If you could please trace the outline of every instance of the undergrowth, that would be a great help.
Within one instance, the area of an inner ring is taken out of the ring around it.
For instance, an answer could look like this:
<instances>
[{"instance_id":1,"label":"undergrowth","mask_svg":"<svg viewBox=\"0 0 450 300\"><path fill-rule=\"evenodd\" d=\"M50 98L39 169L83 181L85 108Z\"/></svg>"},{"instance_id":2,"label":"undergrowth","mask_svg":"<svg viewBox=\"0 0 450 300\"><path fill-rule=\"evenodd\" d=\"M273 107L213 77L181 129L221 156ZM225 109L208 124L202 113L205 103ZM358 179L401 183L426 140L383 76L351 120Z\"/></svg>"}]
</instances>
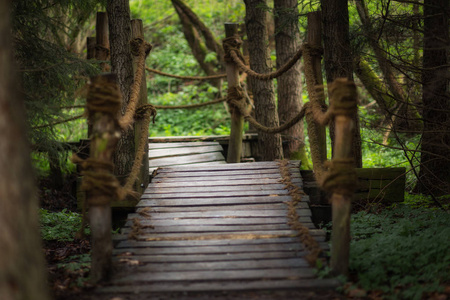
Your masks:
<instances>
[{"instance_id":1,"label":"undergrowth","mask_svg":"<svg viewBox=\"0 0 450 300\"><path fill-rule=\"evenodd\" d=\"M42 239L47 241L54 240L64 242L73 241L76 233L81 226L82 220L81 214L74 212L69 211L65 209L59 212L51 212L45 209L40 209L40 213L41 231ZM90 234L90 231L88 228L85 231L86 236Z\"/></svg>"},{"instance_id":2,"label":"undergrowth","mask_svg":"<svg viewBox=\"0 0 450 300\"><path fill-rule=\"evenodd\" d=\"M422 207L418 208L403 204L375 213L360 212L352 216L351 231L352 235L350 255L350 271L354 278L357 287L367 291L382 293L386 299L421 299L424 295L434 292L442 292L443 286L450 282L450 226L450 215L442 210Z\"/></svg>"}]
</instances>

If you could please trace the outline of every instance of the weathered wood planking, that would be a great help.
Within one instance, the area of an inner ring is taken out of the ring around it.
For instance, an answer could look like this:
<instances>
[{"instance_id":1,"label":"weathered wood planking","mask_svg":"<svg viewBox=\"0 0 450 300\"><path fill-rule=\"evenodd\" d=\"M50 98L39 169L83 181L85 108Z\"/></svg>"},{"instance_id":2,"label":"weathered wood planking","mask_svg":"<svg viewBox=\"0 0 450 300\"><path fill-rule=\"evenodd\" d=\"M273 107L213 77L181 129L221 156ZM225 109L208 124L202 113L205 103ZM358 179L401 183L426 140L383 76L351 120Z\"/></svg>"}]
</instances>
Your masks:
<instances>
[{"instance_id":1,"label":"weathered wood planking","mask_svg":"<svg viewBox=\"0 0 450 300\"><path fill-rule=\"evenodd\" d=\"M221 164L173 167L160 169L138 204L136 213L130 214L121 234L116 236L115 263L126 270L112 281L113 286L101 288L104 292L149 291L200 291L311 288L335 288L336 281L316 279L314 270L305 262L306 251L298 237L298 232L291 229L288 223L286 202L293 200L282 183L277 163L272 162L245 164ZM325 232L314 227L308 203L309 198L305 195L297 210L300 220L323 249L328 249ZM290 164L295 184L301 188L303 184L297 166L297 161ZM131 232L137 240L128 240ZM138 224L139 230L133 229Z\"/></svg>"},{"instance_id":2,"label":"weathered wood planking","mask_svg":"<svg viewBox=\"0 0 450 300\"><path fill-rule=\"evenodd\" d=\"M149 143L149 168L151 173L155 170L160 167L187 165L206 165L212 163L220 163L225 164L225 159L223 155L223 147L217 142L187 142L183 143Z\"/></svg>"}]
</instances>

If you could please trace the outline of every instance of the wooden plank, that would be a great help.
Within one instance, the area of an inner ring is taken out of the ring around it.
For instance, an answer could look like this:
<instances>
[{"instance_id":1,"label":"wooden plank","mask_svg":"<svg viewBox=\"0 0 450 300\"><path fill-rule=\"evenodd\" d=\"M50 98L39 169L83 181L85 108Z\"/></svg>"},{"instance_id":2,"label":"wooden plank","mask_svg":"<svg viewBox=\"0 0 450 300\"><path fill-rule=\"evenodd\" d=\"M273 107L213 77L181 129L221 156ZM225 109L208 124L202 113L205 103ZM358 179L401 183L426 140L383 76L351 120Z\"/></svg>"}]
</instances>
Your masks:
<instances>
[{"instance_id":1,"label":"wooden plank","mask_svg":"<svg viewBox=\"0 0 450 300\"><path fill-rule=\"evenodd\" d=\"M170 143L149 143L149 149L152 150L160 149L177 148L183 148L188 147L192 148L196 147L213 146L219 146L221 147L219 143L217 142L172 142Z\"/></svg>"},{"instance_id":2,"label":"wooden plank","mask_svg":"<svg viewBox=\"0 0 450 300\"><path fill-rule=\"evenodd\" d=\"M145 234L154 234L177 233L234 233L256 231L266 230L277 231L282 231L291 230L290 226L286 224L252 225L245 224L239 225L230 225L197 225L191 226L187 225L183 226L176 225L172 226L156 226L153 228L149 227L145 227L140 229L140 233ZM129 234L132 230L128 227L123 227L121 230L122 234Z\"/></svg>"},{"instance_id":3,"label":"wooden plank","mask_svg":"<svg viewBox=\"0 0 450 300\"><path fill-rule=\"evenodd\" d=\"M152 212L151 219L166 218L178 219L205 218L224 218L247 217L287 217L287 209L271 210L242 210L238 211L232 210L223 210L215 211L208 211L186 212ZM308 216L309 218L311 215L311 211L308 209L298 209L297 212L300 217Z\"/></svg>"},{"instance_id":4,"label":"wooden plank","mask_svg":"<svg viewBox=\"0 0 450 300\"><path fill-rule=\"evenodd\" d=\"M264 225L285 224L287 223L286 218L279 217L277 218L256 218L222 219L193 219L173 220L169 219L157 220L141 220L140 222L142 226L152 226L156 227L161 226L185 226L189 225L204 226L210 225L209 226L225 225L229 226L244 225ZM302 224L308 227L309 225L311 229L315 229L315 228L312 222L303 222ZM127 220L123 227L131 227L133 222L132 220Z\"/></svg>"},{"instance_id":5,"label":"wooden plank","mask_svg":"<svg viewBox=\"0 0 450 300\"><path fill-rule=\"evenodd\" d=\"M286 251L284 252L263 252L241 253L231 253L227 255L221 254L197 254L175 255L160 255L156 253L149 255L133 255L130 253L126 253L122 256L115 256L114 259L119 260L123 258L127 258L133 260L138 260L139 262L146 263L150 262L155 263L157 262L162 263L172 263L195 262L204 262L227 261L238 261L255 259L260 260L295 258L303 258L307 253L303 251L296 252L292 251Z\"/></svg>"},{"instance_id":6,"label":"wooden plank","mask_svg":"<svg viewBox=\"0 0 450 300\"><path fill-rule=\"evenodd\" d=\"M263 279L298 278L296 279L309 278L313 278L315 274L314 270L310 268L299 268L295 269L272 269L250 270L240 270L236 271L230 270L225 270L220 272L208 271L196 271L174 272L153 272L132 274L115 280L116 283L122 284L127 283L148 282L171 281L196 281L200 280L204 281L225 280L240 280Z\"/></svg>"},{"instance_id":7,"label":"wooden plank","mask_svg":"<svg viewBox=\"0 0 450 300\"><path fill-rule=\"evenodd\" d=\"M341 285L337 279L304 279L300 280L296 279L283 279L281 280L276 280L230 281L206 282L196 282L188 283L184 282L178 283L173 282L167 283L157 282L159 283L145 283L145 285L125 285L105 286L98 289L98 292L103 293L134 293L167 292L196 292L231 291L276 290L300 290L307 291L311 289L329 290L333 290Z\"/></svg>"},{"instance_id":8,"label":"wooden plank","mask_svg":"<svg viewBox=\"0 0 450 300\"><path fill-rule=\"evenodd\" d=\"M221 153L216 152L212 153L198 154L183 156L182 160L180 157L176 157L158 158L149 160L149 167L161 167L178 165L183 164L191 164L195 163L204 162L225 161L224 157ZM201 168L206 168L208 167L201 166Z\"/></svg>"},{"instance_id":9,"label":"wooden plank","mask_svg":"<svg viewBox=\"0 0 450 300\"><path fill-rule=\"evenodd\" d=\"M130 253L135 256L144 255L153 255L156 253L159 255L177 255L200 254L221 254L230 255L234 253L245 253L268 252L291 252L306 251L303 245L299 243L293 244L271 244L249 245L214 246L192 247L171 247L154 249L156 248L130 248L114 249L114 255L119 255L123 253Z\"/></svg>"},{"instance_id":10,"label":"wooden plank","mask_svg":"<svg viewBox=\"0 0 450 300\"><path fill-rule=\"evenodd\" d=\"M172 233L160 234L156 233L150 234L142 234L137 236L136 239L142 241L164 241L199 240L210 240L233 239L258 239L263 238L298 237L298 232L290 231L269 231L265 232L259 231L246 231L244 232L206 233L194 233L187 235L188 234ZM320 243L325 241L326 237L325 233L321 230L320 235L312 235L313 239ZM124 240L128 239L128 235L124 234L118 234L114 236L114 241L117 243Z\"/></svg>"},{"instance_id":11,"label":"wooden plank","mask_svg":"<svg viewBox=\"0 0 450 300\"><path fill-rule=\"evenodd\" d=\"M272 210L284 210L287 216L287 211L280 207L276 208L269 208L271 207L266 205L262 208L254 207L248 205L232 206L223 205L221 206L195 206L191 207L187 206L162 207L154 207L152 211L154 213L182 213L199 212L203 212L210 211L210 212L227 210L244 211L263 210L274 211ZM253 206L259 206L258 204ZM298 211L302 214L303 212ZM284 204L279 204L284 206ZM150 218L151 216L153 214L150 214Z\"/></svg>"},{"instance_id":12,"label":"wooden plank","mask_svg":"<svg viewBox=\"0 0 450 300\"><path fill-rule=\"evenodd\" d=\"M163 157L180 156L196 154L208 153L217 152L222 153L223 149L220 145L215 145L205 146L199 147L195 147L169 148L149 150L149 159L153 159Z\"/></svg>"},{"instance_id":13,"label":"wooden plank","mask_svg":"<svg viewBox=\"0 0 450 300\"><path fill-rule=\"evenodd\" d=\"M184 187L198 187L221 186L226 186L249 185L259 185L280 184L281 178L273 178L269 179L265 178L260 178L258 179L251 179L237 180L233 179L227 180L191 181L191 180L182 182L184 183L176 182L168 182L164 180L154 180L148 185L148 189L161 188L176 188L181 186ZM301 179L296 177L296 180L292 180L296 183L301 183Z\"/></svg>"},{"instance_id":14,"label":"wooden plank","mask_svg":"<svg viewBox=\"0 0 450 300\"><path fill-rule=\"evenodd\" d=\"M203 181L201 182L228 181L253 180L264 179L268 180L281 179L280 175L276 173L258 174L253 174L245 173L247 174L233 175L228 175L212 174L215 176L207 176L205 173L205 176L194 176L190 174L191 176L164 177L160 175L156 175L152 180L152 183L173 183L180 182L180 184L187 182L191 182L193 181L198 182ZM303 181L299 175L295 175L297 176L292 176L295 182Z\"/></svg>"},{"instance_id":15,"label":"wooden plank","mask_svg":"<svg viewBox=\"0 0 450 300\"><path fill-rule=\"evenodd\" d=\"M236 197L249 196L265 196L284 195L288 195L288 191L283 189L284 190L270 190L248 191L222 191L216 192L194 193L183 193L181 196L180 193L154 194L143 194L141 199L159 199L180 198L197 198L197 197L201 198L222 197L233 197L238 196Z\"/></svg>"},{"instance_id":16,"label":"wooden plank","mask_svg":"<svg viewBox=\"0 0 450 300\"><path fill-rule=\"evenodd\" d=\"M285 190L285 185L280 183L276 184L271 184L261 185L254 183L256 184L251 185L219 186L200 186L186 187L182 186L176 187L166 187L152 186L151 188L147 188L144 193L147 195L157 194L192 193L198 193L200 194L212 192L227 192L231 190L235 192L240 191L252 191L275 190Z\"/></svg>"},{"instance_id":17,"label":"wooden plank","mask_svg":"<svg viewBox=\"0 0 450 300\"><path fill-rule=\"evenodd\" d=\"M237 229L233 230L223 229L223 230L212 228L211 230L198 228L196 228L188 234L186 234L186 230L179 226L178 226L166 231L162 229L166 227L159 227L155 229L147 228L141 229L139 235L138 233L139 240L161 240L196 239L198 238L203 239L220 239L221 237L228 238L231 236L270 236L293 237L298 235L298 232L290 229L273 229L262 231L256 229L243 231ZM325 232L317 229L309 229L310 236L325 237ZM128 234L131 230L128 228L123 228L120 232L124 235Z\"/></svg>"},{"instance_id":18,"label":"wooden plank","mask_svg":"<svg viewBox=\"0 0 450 300\"><path fill-rule=\"evenodd\" d=\"M200 220L205 220L205 224L208 222L216 222L219 224L220 220L228 220L229 222L233 222L237 219L236 223L242 219L261 219L261 222L269 222L269 218L265 216L261 217L262 216L253 216L249 217L245 216L243 217L233 216L230 218L223 217L215 218L202 218L204 219L197 218ZM136 213L128 214L128 220L131 220L135 218L139 219L140 221L149 220L174 220L173 216L169 216L166 214L158 214L157 216L153 216L151 213L148 217L142 216ZM307 223L311 223L311 217L307 216L298 218L300 222ZM184 220L194 220L196 219L187 218ZM184 219L177 218L176 221L180 221ZM275 216L269 217L273 219L278 218ZM279 218L284 218L287 216L281 216L280 214Z\"/></svg>"},{"instance_id":19,"label":"wooden plank","mask_svg":"<svg viewBox=\"0 0 450 300\"><path fill-rule=\"evenodd\" d=\"M259 197L233 197L211 198L194 198L172 199L147 200L145 199L141 200L136 206L137 208L146 207L153 207L176 206L197 206L214 205L218 206L223 205L242 205L242 203L246 203L248 205L257 204L280 203L284 203L291 200L291 196L279 196L275 197L265 196ZM299 208L309 208L306 196L298 205Z\"/></svg>"},{"instance_id":20,"label":"wooden plank","mask_svg":"<svg viewBox=\"0 0 450 300\"><path fill-rule=\"evenodd\" d=\"M300 243L300 239L297 237L280 237L276 238L271 238L249 239L232 239L210 240L188 240L166 241L147 241L125 240L119 242L116 246L116 248L132 248L148 247L152 248L173 247L191 247L214 246L244 245L276 244L287 244ZM328 245L324 243L319 246L324 247Z\"/></svg>"},{"instance_id":21,"label":"wooden plank","mask_svg":"<svg viewBox=\"0 0 450 300\"><path fill-rule=\"evenodd\" d=\"M278 168L274 167L274 168L259 169L247 170L235 170L231 169L215 170L199 169L201 170L190 169L183 171L177 171L173 169L163 168L158 169L158 173L157 176L161 176L163 178L193 177L214 176L234 176L241 175L250 176L266 174L274 174L280 178L281 176ZM212 166L217 167L218 164L212 163L206 166ZM296 172L292 175L297 176L300 174ZM228 163L223 165L229 165ZM188 167L193 167L192 165ZM290 170L295 170L294 168Z\"/></svg>"},{"instance_id":22,"label":"wooden plank","mask_svg":"<svg viewBox=\"0 0 450 300\"><path fill-rule=\"evenodd\" d=\"M163 172L169 173L170 172L190 172L205 171L209 172L209 171L240 170L247 170L270 169L279 169L278 162L258 162L256 163L241 163L221 165L212 166L212 168L198 167L192 167L194 168L184 166L174 167L168 167L161 170ZM292 162L288 165L294 169L298 169L298 163Z\"/></svg>"},{"instance_id":23,"label":"wooden plank","mask_svg":"<svg viewBox=\"0 0 450 300\"><path fill-rule=\"evenodd\" d=\"M165 263L146 263L145 265L135 269L136 272L164 272L187 271L195 271L214 270L219 271L224 270L263 269L301 268L308 267L308 264L306 260L302 258L289 258L281 260L279 259L267 260L244 260L238 261L216 262L198 262L176 263L169 264Z\"/></svg>"}]
</instances>

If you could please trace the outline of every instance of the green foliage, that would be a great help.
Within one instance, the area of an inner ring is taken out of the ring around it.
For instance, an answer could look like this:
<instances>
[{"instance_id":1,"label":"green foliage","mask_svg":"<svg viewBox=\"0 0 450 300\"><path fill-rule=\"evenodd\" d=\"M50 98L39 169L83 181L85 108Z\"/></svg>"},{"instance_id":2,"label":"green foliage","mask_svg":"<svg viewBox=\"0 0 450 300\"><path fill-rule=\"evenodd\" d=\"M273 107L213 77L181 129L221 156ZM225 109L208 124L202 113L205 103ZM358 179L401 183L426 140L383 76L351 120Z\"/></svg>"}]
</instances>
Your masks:
<instances>
[{"instance_id":1,"label":"green foliage","mask_svg":"<svg viewBox=\"0 0 450 300\"><path fill-rule=\"evenodd\" d=\"M352 216L351 230L352 234L350 261L350 270L358 276L358 285L365 290L380 290L384 292L387 298L398 299L420 299L424 293L439 291L442 285L450 279L450 271L448 267L450 263L450 229L448 225L450 221L450 215L444 211L427 209L423 208L419 209L404 205L385 210L379 214L371 214L364 212L360 212Z\"/></svg>"},{"instance_id":2,"label":"green foliage","mask_svg":"<svg viewBox=\"0 0 450 300\"><path fill-rule=\"evenodd\" d=\"M57 264L57 268L64 269L65 273L70 276L76 278L75 282L72 283L70 287L76 286L81 287L85 286L88 282L89 279L88 276L91 266L91 257L89 253L74 255L67 258L62 262Z\"/></svg>"},{"instance_id":3,"label":"green foliage","mask_svg":"<svg viewBox=\"0 0 450 300\"><path fill-rule=\"evenodd\" d=\"M72 241L74 238L76 232L81 228L82 220L82 216L77 213L68 211L64 209L60 212L51 212L44 209L40 209L41 233L43 240ZM85 234L89 235L90 233L89 229L86 229Z\"/></svg>"},{"instance_id":4,"label":"green foliage","mask_svg":"<svg viewBox=\"0 0 450 300\"><path fill-rule=\"evenodd\" d=\"M12 31L14 39L14 52L19 71L22 96L24 98L28 124L30 129L29 136L34 150L49 153L53 156L62 154L62 148L59 142L61 136L55 127L46 125L72 116L72 114L61 111L60 107L73 104L75 99L75 91L85 84L86 78L98 72L97 67L81 58L79 54L71 53L72 44L88 19L94 9L99 8L99 3L104 1L83 0L79 1L67 0L49 0L37 1L20 0L12 2Z\"/></svg>"}]
</instances>

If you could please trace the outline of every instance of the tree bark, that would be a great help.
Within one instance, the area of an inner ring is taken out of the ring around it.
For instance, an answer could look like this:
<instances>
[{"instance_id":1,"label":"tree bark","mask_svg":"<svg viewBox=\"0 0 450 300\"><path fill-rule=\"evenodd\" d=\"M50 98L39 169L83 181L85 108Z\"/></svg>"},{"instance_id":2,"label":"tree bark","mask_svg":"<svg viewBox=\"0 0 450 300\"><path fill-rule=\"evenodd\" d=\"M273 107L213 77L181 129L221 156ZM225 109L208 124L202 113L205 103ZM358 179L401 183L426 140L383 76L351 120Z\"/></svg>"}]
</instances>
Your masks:
<instances>
[{"instance_id":1,"label":"tree bark","mask_svg":"<svg viewBox=\"0 0 450 300\"><path fill-rule=\"evenodd\" d=\"M131 89L134 79L132 55L130 46L131 36L131 26L129 0L108 0L107 7L109 26L109 34L111 58L111 65L112 73L117 74L118 80L122 95L122 115L124 113L130 98ZM122 136L118 143L115 154L114 159L115 168L114 173L123 182L131 170L135 156L135 146L134 133L131 129L122 133Z\"/></svg>"},{"instance_id":2,"label":"tree bark","mask_svg":"<svg viewBox=\"0 0 450 300\"><path fill-rule=\"evenodd\" d=\"M331 84L336 78L345 78L353 80L352 58L349 35L349 25L348 4L348 0L321 0L323 32L324 56L327 84ZM354 120L355 124L353 131L352 157L355 159L356 167L362 167L361 140L358 117L356 116ZM333 125L330 129L330 133L333 137Z\"/></svg>"},{"instance_id":3,"label":"tree bark","mask_svg":"<svg viewBox=\"0 0 450 300\"><path fill-rule=\"evenodd\" d=\"M253 70L259 73L268 73L272 71L268 48L268 35L266 25L267 14L263 7L267 6L265 0L245 0L246 12L245 22L247 31L250 60L250 65ZM274 94L273 83L270 81L263 81L248 77L251 84L255 108L255 118L262 124L269 127L279 126L278 117ZM270 161L283 158L281 139L279 134L270 134L259 132L258 146L259 160Z\"/></svg>"},{"instance_id":4,"label":"tree bark","mask_svg":"<svg viewBox=\"0 0 450 300\"><path fill-rule=\"evenodd\" d=\"M423 88L423 114L424 130L422 136L422 148L418 188L420 192L437 196L450 194L450 114L449 83L449 47L450 42L449 35L449 21L450 5L448 0L424 0L424 31L422 80Z\"/></svg>"},{"instance_id":5,"label":"tree bark","mask_svg":"<svg viewBox=\"0 0 450 300\"><path fill-rule=\"evenodd\" d=\"M23 102L18 92L13 64L12 45L10 19L10 1L0 1L0 10L0 112L0 221L0 300L22 300L31 299L42 300L50 298L47 288L45 264L40 237L38 217L38 203L37 194L30 156L30 146L26 138L25 116Z\"/></svg>"},{"instance_id":6,"label":"tree bark","mask_svg":"<svg viewBox=\"0 0 450 300\"><path fill-rule=\"evenodd\" d=\"M301 46L298 25L298 0L274 0L275 18L275 26L276 64L278 69L291 59ZM290 120L300 112L302 105L302 89L300 63L298 62L288 71L277 79L278 85L277 94L278 92L278 115L281 124ZM300 159L305 151L303 123L299 122L283 133L283 152L285 157L291 159Z\"/></svg>"}]
</instances>

